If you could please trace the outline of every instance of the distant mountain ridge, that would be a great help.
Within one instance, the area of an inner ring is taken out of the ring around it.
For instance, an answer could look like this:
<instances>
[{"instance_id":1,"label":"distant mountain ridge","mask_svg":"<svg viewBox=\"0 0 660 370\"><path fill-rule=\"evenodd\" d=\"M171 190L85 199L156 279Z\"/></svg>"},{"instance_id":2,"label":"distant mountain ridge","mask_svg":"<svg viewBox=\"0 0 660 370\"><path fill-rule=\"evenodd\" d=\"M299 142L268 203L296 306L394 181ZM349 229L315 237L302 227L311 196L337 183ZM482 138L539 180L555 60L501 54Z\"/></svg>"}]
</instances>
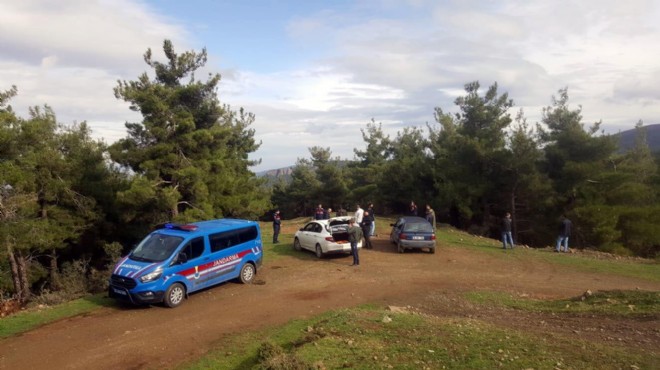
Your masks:
<instances>
[{"instance_id":1,"label":"distant mountain ridge","mask_svg":"<svg viewBox=\"0 0 660 370\"><path fill-rule=\"evenodd\" d=\"M282 180L286 183L290 183L294 166L285 167L257 172L255 173L257 177L266 179L268 185L272 186L279 181Z\"/></svg>"},{"instance_id":2,"label":"distant mountain ridge","mask_svg":"<svg viewBox=\"0 0 660 370\"><path fill-rule=\"evenodd\" d=\"M656 152L660 151L660 124L644 125L643 127L646 131L646 140L651 152ZM635 146L636 130L634 128L629 130L623 131L614 135L619 137L619 152L625 152L631 149Z\"/></svg>"}]
</instances>

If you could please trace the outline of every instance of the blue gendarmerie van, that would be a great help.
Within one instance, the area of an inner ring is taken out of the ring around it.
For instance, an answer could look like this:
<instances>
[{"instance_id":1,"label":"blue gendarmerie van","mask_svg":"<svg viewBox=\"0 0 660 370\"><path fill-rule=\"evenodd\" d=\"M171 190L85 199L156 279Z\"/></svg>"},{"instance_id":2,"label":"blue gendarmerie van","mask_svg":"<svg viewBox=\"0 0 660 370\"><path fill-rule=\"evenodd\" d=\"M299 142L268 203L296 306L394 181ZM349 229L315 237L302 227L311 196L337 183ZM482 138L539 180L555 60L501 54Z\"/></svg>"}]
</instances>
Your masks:
<instances>
[{"instance_id":1,"label":"blue gendarmerie van","mask_svg":"<svg viewBox=\"0 0 660 370\"><path fill-rule=\"evenodd\" d=\"M162 302L169 307L175 307L181 304L189 293L233 279L237 279L246 284L251 283L261 265L263 253L259 224L254 221L231 219L219 219L181 225L168 223L160 226L146 237L125 257L116 264L109 282L109 296L137 304L149 304Z\"/></svg>"}]
</instances>

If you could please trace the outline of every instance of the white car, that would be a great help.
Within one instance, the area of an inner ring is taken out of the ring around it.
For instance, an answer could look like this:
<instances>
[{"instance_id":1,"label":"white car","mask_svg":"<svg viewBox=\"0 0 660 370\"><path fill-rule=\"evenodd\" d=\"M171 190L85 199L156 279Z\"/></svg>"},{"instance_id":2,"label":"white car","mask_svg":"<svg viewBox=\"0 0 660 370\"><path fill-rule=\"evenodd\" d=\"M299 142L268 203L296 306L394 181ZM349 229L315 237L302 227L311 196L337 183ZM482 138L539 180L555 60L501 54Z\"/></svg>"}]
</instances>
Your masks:
<instances>
[{"instance_id":1,"label":"white car","mask_svg":"<svg viewBox=\"0 0 660 370\"><path fill-rule=\"evenodd\" d=\"M316 256L321 259L325 254L338 253L351 253L351 248L348 239L348 226L351 217L347 216L341 216L323 220L314 220L309 222L297 231L294 238L294 248L297 250L307 249L315 252ZM359 241L357 247L362 248L362 241Z\"/></svg>"}]
</instances>

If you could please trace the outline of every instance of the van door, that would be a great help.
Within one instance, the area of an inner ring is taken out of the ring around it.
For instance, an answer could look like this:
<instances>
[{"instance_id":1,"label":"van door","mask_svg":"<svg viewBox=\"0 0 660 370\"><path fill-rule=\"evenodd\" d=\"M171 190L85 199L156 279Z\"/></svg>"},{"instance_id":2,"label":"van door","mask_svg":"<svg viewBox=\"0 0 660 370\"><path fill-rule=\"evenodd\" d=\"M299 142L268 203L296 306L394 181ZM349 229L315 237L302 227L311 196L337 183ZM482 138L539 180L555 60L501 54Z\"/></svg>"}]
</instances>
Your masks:
<instances>
[{"instance_id":1,"label":"van door","mask_svg":"<svg viewBox=\"0 0 660 370\"><path fill-rule=\"evenodd\" d=\"M188 292L199 290L207 285L207 281L203 273L210 259L209 254L204 252L207 250L205 243L204 237L199 236L188 241L178 250L178 255L173 258L171 265L171 272L182 276L186 279Z\"/></svg>"}]
</instances>

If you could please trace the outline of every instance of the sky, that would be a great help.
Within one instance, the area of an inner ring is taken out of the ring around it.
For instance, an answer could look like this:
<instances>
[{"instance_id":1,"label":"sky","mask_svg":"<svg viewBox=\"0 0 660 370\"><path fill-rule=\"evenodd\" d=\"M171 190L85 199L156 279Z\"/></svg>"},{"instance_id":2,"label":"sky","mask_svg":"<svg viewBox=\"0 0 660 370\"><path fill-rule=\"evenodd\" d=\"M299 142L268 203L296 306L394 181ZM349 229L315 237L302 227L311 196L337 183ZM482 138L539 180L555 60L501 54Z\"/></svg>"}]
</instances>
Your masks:
<instances>
[{"instance_id":1,"label":"sky","mask_svg":"<svg viewBox=\"0 0 660 370\"><path fill-rule=\"evenodd\" d=\"M0 92L16 85L19 93L9 102L19 116L27 117L29 106L50 105L63 125L86 121L93 130L93 136L109 144L126 136L125 122L140 122L142 117L113 95L118 80L134 80L149 69L141 56L151 47L155 59L163 61L162 43L169 38L178 52L206 49L210 57L199 78L215 72L223 76L218 88L219 101L255 114L255 138L262 145L250 158L262 161L251 169L256 172L293 165L298 158L309 158L309 147L329 147L335 157L354 159L354 150L366 147L361 132L373 118L392 138L405 127L434 125L434 108L458 112L453 100L464 93L464 84L478 80L484 89L496 82L500 93L507 92L514 101L512 116L522 109L529 123L537 123L559 89L568 88L570 107L581 107L585 126L602 120L601 128L609 134L632 128L641 119L646 125L660 123L660 0L591 0L569 1L505 0L495 1L457 0L312 0L298 1L276 0L99 0L0 0Z\"/></svg>"}]
</instances>

